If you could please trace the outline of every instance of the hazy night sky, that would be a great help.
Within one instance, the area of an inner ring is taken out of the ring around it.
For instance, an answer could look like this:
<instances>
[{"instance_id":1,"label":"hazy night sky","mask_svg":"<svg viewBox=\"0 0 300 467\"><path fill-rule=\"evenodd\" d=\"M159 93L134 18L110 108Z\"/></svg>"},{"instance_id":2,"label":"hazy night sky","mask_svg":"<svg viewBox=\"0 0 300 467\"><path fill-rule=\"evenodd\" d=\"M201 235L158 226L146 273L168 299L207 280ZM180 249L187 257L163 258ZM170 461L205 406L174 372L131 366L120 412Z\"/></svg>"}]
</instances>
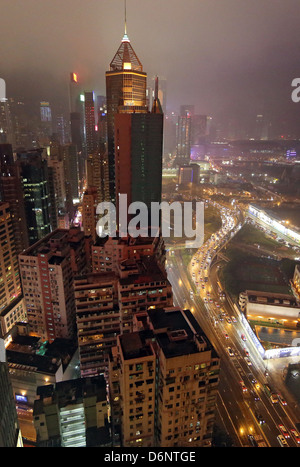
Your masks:
<instances>
[{"instance_id":1,"label":"hazy night sky","mask_svg":"<svg viewBox=\"0 0 300 467\"><path fill-rule=\"evenodd\" d=\"M150 79L156 74L167 79L167 100L168 110L178 111L181 104L194 104L198 113L206 113L222 118L229 116L239 119L262 113L291 122L300 126L300 105L291 101L291 80L300 76L300 0L127 0L127 29L130 40ZM70 71L77 71L81 78L83 88L105 95L105 73L109 68L109 64L120 44L124 33L124 1L118 0L0 0L1 12L0 45L0 76L6 80L8 97L15 95L32 96L39 100L46 99L53 103L60 99L68 100L68 80Z\"/></svg>"}]
</instances>

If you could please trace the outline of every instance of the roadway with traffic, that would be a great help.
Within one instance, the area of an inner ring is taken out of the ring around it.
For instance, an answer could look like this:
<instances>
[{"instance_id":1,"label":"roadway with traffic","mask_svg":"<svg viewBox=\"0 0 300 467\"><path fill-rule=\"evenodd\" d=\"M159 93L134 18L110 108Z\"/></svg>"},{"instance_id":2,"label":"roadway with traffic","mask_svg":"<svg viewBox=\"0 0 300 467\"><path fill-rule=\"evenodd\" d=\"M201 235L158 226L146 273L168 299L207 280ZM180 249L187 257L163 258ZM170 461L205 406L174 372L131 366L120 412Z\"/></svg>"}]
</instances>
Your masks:
<instances>
[{"instance_id":1,"label":"roadway with traffic","mask_svg":"<svg viewBox=\"0 0 300 467\"><path fill-rule=\"evenodd\" d=\"M241 227L243 223L241 213L237 207L230 209L216 204L220 212L222 219L222 226L220 230L209 238L193 255L188 268L183 262L179 249L171 250L167 263L168 276L173 288L175 304L183 308L189 308L192 312L210 341L221 358L221 366L218 403L217 402L218 417L223 423L223 427L230 436L236 446L249 446L254 445L275 447L282 446L285 440L288 446L300 446L300 438L295 425L300 420L299 411L284 399L274 396L272 401L266 390L265 383L270 385L271 375L266 374L266 364L246 328L237 309L225 292L220 289L218 278L218 270L220 265L218 255L225 245Z\"/></svg>"}]
</instances>

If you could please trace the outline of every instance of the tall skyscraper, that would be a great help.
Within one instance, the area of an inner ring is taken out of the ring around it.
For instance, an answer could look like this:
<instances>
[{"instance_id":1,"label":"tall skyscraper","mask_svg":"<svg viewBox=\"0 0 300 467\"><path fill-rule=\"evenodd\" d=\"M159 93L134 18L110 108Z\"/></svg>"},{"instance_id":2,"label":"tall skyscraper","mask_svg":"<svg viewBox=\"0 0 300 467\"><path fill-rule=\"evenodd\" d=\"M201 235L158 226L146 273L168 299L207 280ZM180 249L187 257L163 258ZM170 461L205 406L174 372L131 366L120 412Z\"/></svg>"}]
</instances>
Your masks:
<instances>
[{"instance_id":1,"label":"tall skyscraper","mask_svg":"<svg viewBox=\"0 0 300 467\"><path fill-rule=\"evenodd\" d=\"M181 106L180 111L180 115L178 116L178 120L176 138L176 157L175 162L177 166L189 164L191 155L192 124L192 117L194 114L194 110L193 106Z\"/></svg>"},{"instance_id":2,"label":"tall skyscraper","mask_svg":"<svg viewBox=\"0 0 300 467\"><path fill-rule=\"evenodd\" d=\"M88 188L95 188L97 193L97 203L110 200L109 195L109 179L108 181L109 173L108 154L104 143L99 143L99 149L88 155L86 163L86 178Z\"/></svg>"},{"instance_id":3,"label":"tall skyscraper","mask_svg":"<svg viewBox=\"0 0 300 467\"><path fill-rule=\"evenodd\" d=\"M146 203L149 212L151 202L161 202L163 131L163 114L158 95L158 80L155 81L155 93L151 113L147 106L147 74L143 71L143 67L132 47L125 30L125 34L119 48L110 65L110 71L106 72L108 151L110 190L111 201L115 202L118 211L119 195L126 194L128 205L136 201Z\"/></svg>"},{"instance_id":4,"label":"tall skyscraper","mask_svg":"<svg viewBox=\"0 0 300 467\"><path fill-rule=\"evenodd\" d=\"M145 114L115 114L115 121L116 160L115 169L116 196L126 194L128 207L130 203L137 202L145 203L148 209L149 219L151 222L151 202L161 202L162 184L162 156L163 134L163 116L162 112L152 112Z\"/></svg>"},{"instance_id":5,"label":"tall skyscraper","mask_svg":"<svg viewBox=\"0 0 300 467\"><path fill-rule=\"evenodd\" d=\"M97 199L97 191L96 187L90 187L84 192L82 200L82 227L84 232L86 236L91 236L94 243L96 239L96 227L97 221L96 217Z\"/></svg>"},{"instance_id":6,"label":"tall skyscraper","mask_svg":"<svg viewBox=\"0 0 300 467\"><path fill-rule=\"evenodd\" d=\"M84 136L85 156L86 158L91 154L97 149L96 140L96 135L95 128L96 124L95 115L95 97L94 92L84 92Z\"/></svg>"},{"instance_id":7,"label":"tall skyscraper","mask_svg":"<svg viewBox=\"0 0 300 467\"><path fill-rule=\"evenodd\" d=\"M147 113L146 85L147 75L143 70L143 67L134 50L127 35L125 27L125 33L121 43L113 59L110 64L110 70L106 72L107 121L108 153L109 166L110 198L111 202L116 202L115 180L115 125L114 121L116 113Z\"/></svg>"},{"instance_id":8,"label":"tall skyscraper","mask_svg":"<svg viewBox=\"0 0 300 467\"><path fill-rule=\"evenodd\" d=\"M51 232L51 220L50 213L51 203L50 199L49 178L47 162L43 157L42 150L34 150L28 152L18 153L18 160L20 165L23 187L23 191L25 206L25 212L29 238L29 242L31 245Z\"/></svg>"}]
</instances>

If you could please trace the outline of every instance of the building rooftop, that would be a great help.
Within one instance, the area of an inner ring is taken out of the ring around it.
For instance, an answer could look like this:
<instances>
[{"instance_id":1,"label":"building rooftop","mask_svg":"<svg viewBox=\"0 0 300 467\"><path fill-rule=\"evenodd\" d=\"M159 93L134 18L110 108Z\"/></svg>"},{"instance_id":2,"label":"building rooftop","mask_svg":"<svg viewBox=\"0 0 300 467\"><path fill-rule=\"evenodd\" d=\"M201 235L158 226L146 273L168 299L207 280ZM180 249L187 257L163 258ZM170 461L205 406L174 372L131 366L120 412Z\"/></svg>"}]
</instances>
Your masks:
<instances>
[{"instance_id":1,"label":"building rooftop","mask_svg":"<svg viewBox=\"0 0 300 467\"><path fill-rule=\"evenodd\" d=\"M153 339L153 332L148 330L149 331L144 331L136 332L125 334L119 336L119 341L121 346L124 359L127 360L139 358L148 356L153 355L152 347L146 344L147 340Z\"/></svg>"},{"instance_id":2,"label":"building rooftop","mask_svg":"<svg viewBox=\"0 0 300 467\"><path fill-rule=\"evenodd\" d=\"M110 71L124 71L124 70L128 72L133 71L143 72L143 67L134 50L127 35L124 35L123 39L113 59L110 64Z\"/></svg>"},{"instance_id":3,"label":"building rooftop","mask_svg":"<svg viewBox=\"0 0 300 467\"><path fill-rule=\"evenodd\" d=\"M131 259L121 262L119 266L120 276L120 285L127 285L141 283L149 283L157 281L167 281L167 277L165 272L160 268L156 260L152 257L143 257L142 259L136 260ZM125 274L128 273L128 276Z\"/></svg>"},{"instance_id":4,"label":"building rooftop","mask_svg":"<svg viewBox=\"0 0 300 467\"><path fill-rule=\"evenodd\" d=\"M154 334L166 358L170 358L182 355L187 355L200 352L201 351L213 351L213 356L217 356L212 346L207 337L189 310L182 310L179 308L168 308L164 309L148 309L149 320L152 326Z\"/></svg>"},{"instance_id":5,"label":"building rooftop","mask_svg":"<svg viewBox=\"0 0 300 467\"><path fill-rule=\"evenodd\" d=\"M285 306L291 307L300 308L296 298L292 295L285 294L281 294L269 292L265 292L249 290L245 290L247 291L242 294L247 295L249 302L254 303L263 303L268 305Z\"/></svg>"},{"instance_id":6,"label":"building rooftop","mask_svg":"<svg viewBox=\"0 0 300 467\"><path fill-rule=\"evenodd\" d=\"M37 395L41 398L35 402L35 414L43 412L43 400L50 398L52 399L53 403L57 403L60 408L73 404L77 404L83 401L83 399L90 397L95 397L95 402L106 401L106 382L103 375L91 378L80 378L58 382L54 385L49 385L39 386L37 389Z\"/></svg>"},{"instance_id":7,"label":"building rooftop","mask_svg":"<svg viewBox=\"0 0 300 467\"><path fill-rule=\"evenodd\" d=\"M57 229L46 236L22 252L20 256L36 256L40 254L46 255L52 252L55 253L55 251L61 251L62 247L66 247L68 244L68 237L69 231L66 229Z\"/></svg>"}]
</instances>

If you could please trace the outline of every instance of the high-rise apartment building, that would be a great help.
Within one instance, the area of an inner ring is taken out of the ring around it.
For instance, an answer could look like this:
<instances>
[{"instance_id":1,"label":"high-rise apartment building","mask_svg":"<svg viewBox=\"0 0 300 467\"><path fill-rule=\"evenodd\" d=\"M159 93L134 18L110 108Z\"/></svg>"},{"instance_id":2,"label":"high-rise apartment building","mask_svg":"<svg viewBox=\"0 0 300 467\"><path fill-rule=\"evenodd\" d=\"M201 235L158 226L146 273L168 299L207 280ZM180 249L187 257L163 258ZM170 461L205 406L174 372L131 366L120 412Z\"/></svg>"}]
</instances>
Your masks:
<instances>
[{"instance_id":1,"label":"high-rise apartment building","mask_svg":"<svg viewBox=\"0 0 300 467\"><path fill-rule=\"evenodd\" d=\"M98 202L98 191L96 187L89 187L83 195L82 202L82 227L84 232L86 236L91 236L94 243L96 239L96 227L97 221L96 214L96 210Z\"/></svg>"},{"instance_id":2,"label":"high-rise apartment building","mask_svg":"<svg viewBox=\"0 0 300 467\"><path fill-rule=\"evenodd\" d=\"M129 260L119 264L118 272L93 273L75 277L75 292L78 340L79 347L81 376L91 376L96 374L107 373L108 363L108 358L111 348L116 345L116 339L119 334L131 332L133 328L133 318L136 313L146 311L148 307L171 306L173 302L171 286L165 274L159 267L153 258L149 259L145 258L139 261Z\"/></svg>"},{"instance_id":3,"label":"high-rise apartment building","mask_svg":"<svg viewBox=\"0 0 300 467\"><path fill-rule=\"evenodd\" d=\"M21 295L21 287L18 264L18 259L15 248L14 238L14 234L12 226L10 209L8 203L0 203L0 313L19 296Z\"/></svg>"},{"instance_id":4,"label":"high-rise apartment building","mask_svg":"<svg viewBox=\"0 0 300 467\"><path fill-rule=\"evenodd\" d=\"M0 337L2 337L6 346L10 338L9 333L12 328L17 321L22 321L26 320L26 310L21 288L21 284L18 263L18 257L15 245L15 239L11 215L9 204L0 202Z\"/></svg>"},{"instance_id":5,"label":"high-rise apartment building","mask_svg":"<svg viewBox=\"0 0 300 467\"><path fill-rule=\"evenodd\" d=\"M115 345L117 336L120 328L119 317L119 311L117 301L117 282L118 278L115 273L104 273L100 274L88 274L75 277L74 285L76 305L77 325L78 341L80 360L81 377L94 376L105 372L108 365L108 355L110 348Z\"/></svg>"},{"instance_id":6,"label":"high-rise apartment building","mask_svg":"<svg viewBox=\"0 0 300 467\"><path fill-rule=\"evenodd\" d=\"M153 237L139 237L135 238L127 236L122 238L107 237L102 239L98 238L92 248L91 256L92 258L92 268L93 272L107 272L112 271L117 272L119 263L128 259L133 259L137 260L143 257L153 257L163 270L165 269L166 252L163 238L161 236Z\"/></svg>"},{"instance_id":7,"label":"high-rise apartment building","mask_svg":"<svg viewBox=\"0 0 300 467\"><path fill-rule=\"evenodd\" d=\"M73 273L71 263L71 249L68 239L68 230L56 230L33 245L19 255L19 264L23 290L27 311L27 318L33 334L41 337L51 342L57 337L71 339L75 337L76 320L74 294L73 285Z\"/></svg>"},{"instance_id":8,"label":"high-rise apartment building","mask_svg":"<svg viewBox=\"0 0 300 467\"><path fill-rule=\"evenodd\" d=\"M14 161L12 147L10 144L0 144L0 199L4 202L9 203L9 207L11 215L11 220L14 234L15 248L17 254L29 246L27 226L26 220L21 178L19 165Z\"/></svg>"},{"instance_id":9,"label":"high-rise apartment building","mask_svg":"<svg viewBox=\"0 0 300 467\"><path fill-rule=\"evenodd\" d=\"M99 143L99 149L88 155L86 162L86 170L87 188L95 188L97 193L97 203L100 203L104 201L109 201L109 173L108 154L104 143Z\"/></svg>"},{"instance_id":10,"label":"high-rise apartment building","mask_svg":"<svg viewBox=\"0 0 300 467\"><path fill-rule=\"evenodd\" d=\"M149 258L143 258L139 260L126 260L118 264L118 272L119 277L118 286L118 302L120 318L120 334L128 333L133 331L133 326L134 316L138 313L147 311L147 308L168 307L173 305L173 298L172 289L165 273L155 259L153 257Z\"/></svg>"},{"instance_id":11,"label":"high-rise apartment building","mask_svg":"<svg viewBox=\"0 0 300 467\"><path fill-rule=\"evenodd\" d=\"M112 413L113 427L121 434L121 445L125 447L194 447L210 446L211 442L220 366L220 359L190 311L173 308L150 309L145 313L136 315L134 332L119 336L117 349L113 349L110 358L110 396L112 403Z\"/></svg>"}]
</instances>

